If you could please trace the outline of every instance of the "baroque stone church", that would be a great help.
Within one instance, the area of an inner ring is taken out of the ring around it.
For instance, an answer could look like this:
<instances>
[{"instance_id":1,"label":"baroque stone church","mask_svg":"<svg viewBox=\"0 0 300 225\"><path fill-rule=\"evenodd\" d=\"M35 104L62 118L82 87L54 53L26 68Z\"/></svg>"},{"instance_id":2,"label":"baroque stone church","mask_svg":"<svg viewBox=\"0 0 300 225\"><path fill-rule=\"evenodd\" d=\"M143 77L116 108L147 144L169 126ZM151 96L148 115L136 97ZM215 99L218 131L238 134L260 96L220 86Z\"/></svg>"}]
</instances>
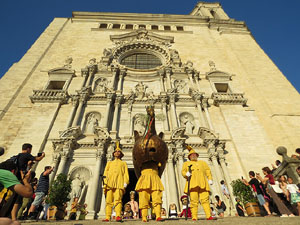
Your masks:
<instances>
[{"instance_id":1,"label":"baroque stone church","mask_svg":"<svg viewBox=\"0 0 300 225\"><path fill-rule=\"evenodd\" d=\"M134 173L132 160L133 138L134 129L143 135L145 127L146 106L151 105L155 107L157 132L165 132L164 140L168 145L169 157L162 179L165 189L163 196L163 207L167 209L170 203L175 203L180 208L180 200L185 182L181 174L182 163L187 160L187 151L183 146L189 143L199 154L199 159L207 161L213 173L212 200L216 194L223 198L220 187L220 181L225 180L231 193L230 182L242 176L247 177L249 169L261 172L262 167L271 165L278 157L275 151L276 147L282 145L287 147L290 155L300 144L300 98L298 93L255 41L245 23L231 18L226 14L219 3L211 3L199 2L189 15L173 15L126 13L74 12L71 18L55 18L19 62L13 65L0 81L1 94L0 99L0 146L7 150L1 161L21 151L21 145L26 142L33 144L33 154L44 151L47 157L38 164L36 170L38 175L47 164L56 168L51 177L51 182L59 172L68 174L73 181L74 188L81 191L80 201L88 204L89 218L102 217L104 213L105 200L102 191L102 174L107 161L112 160L112 153L118 139L125 155L123 159L128 164L130 181L124 201L128 200L128 193L134 189L137 179Z\"/></svg>"}]
</instances>

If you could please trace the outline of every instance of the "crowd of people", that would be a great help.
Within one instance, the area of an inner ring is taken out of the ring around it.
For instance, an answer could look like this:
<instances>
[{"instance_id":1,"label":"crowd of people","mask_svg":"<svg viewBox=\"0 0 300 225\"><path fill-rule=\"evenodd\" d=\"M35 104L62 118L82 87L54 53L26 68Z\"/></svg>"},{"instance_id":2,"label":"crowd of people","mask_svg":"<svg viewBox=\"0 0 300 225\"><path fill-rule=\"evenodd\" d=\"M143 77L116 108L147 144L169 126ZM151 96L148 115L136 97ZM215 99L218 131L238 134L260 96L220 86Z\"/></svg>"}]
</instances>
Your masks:
<instances>
[{"instance_id":1,"label":"crowd of people","mask_svg":"<svg viewBox=\"0 0 300 225\"><path fill-rule=\"evenodd\" d=\"M136 199L141 196L134 191L130 191L130 201L126 203L122 207L122 197L129 181L127 165L121 159L123 155L121 150L118 146L112 155L116 158L108 164L105 171L104 177L112 177L110 172L117 174L120 169L122 176L117 178L124 184L119 187L120 191L116 192L108 187L110 181L114 183L117 180L113 180L106 179L106 185L104 188L106 196L106 218L109 221L118 217L122 219L136 219L143 218L145 220L161 218L177 219L182 217L193 218L197 218L198 204L200 200L207 217L212 219L224 217L225 210L231 211L233 204L227 185L223 180L220 183L222 198L218 195L214 196L215 202L209 202L209 185L213 183L210 171L206 163L197 160L198 155L193 149L189 149L189 161L185 162L182 169L182 174L189 182L189 190L185 186L185 192L180 199L182 211L178 211L178 206L174 203L169 204L168 213L165 208L162 208L158 193L148 200L147 207L139 207L139 203ZM37 161L41 161L45 156L43 152L34 157L31 153L32 149L32 144L23 144L21 153L1 163L0 164L0 181L1 185L0 194L0 223L4 225L9 224L16 225L21 224L16 220L33 219L49 219L49 203L47 200L49 189L49 176L54 169L50 166L46 166L38 179L31 169ZM262 175L253 171L249 171L249 179L241 178L242 182L246 185L250 187L261 208L262 215L270 217L276 215L283 217L300 216L300 185L291 178L281 174L276 181L273 174L282 163L277 159L274 166L272 163L272 170L268 167L262 168ZM87 204L79 204L79 197L75 196L71 203L68 218L70 220L84 220L87 213ZM236 216L245 216L245 209L241 203L240 199L236 198ZM206 177L203 184L197 183L197 174L206 173L201 175ZM300 160L300 149L296 149L297 155L292 155L292 158ZM300 177L300 165L296 170ZM4 150L0 148L0 155L3 155ZM155 208L155 204L161 207ZM155 199L159 204L154 202ZM193 165L193 172L191 169Z\"/></svg>"}]
</instances>

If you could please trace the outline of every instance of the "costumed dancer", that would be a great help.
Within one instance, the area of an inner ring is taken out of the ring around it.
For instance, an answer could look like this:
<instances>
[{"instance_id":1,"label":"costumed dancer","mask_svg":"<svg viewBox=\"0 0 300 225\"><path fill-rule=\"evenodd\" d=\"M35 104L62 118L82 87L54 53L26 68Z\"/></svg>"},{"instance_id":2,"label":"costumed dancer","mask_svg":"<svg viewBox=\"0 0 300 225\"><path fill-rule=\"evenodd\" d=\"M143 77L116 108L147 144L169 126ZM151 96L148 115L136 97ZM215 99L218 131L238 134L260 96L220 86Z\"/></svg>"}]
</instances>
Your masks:
<instances>
[{"instance_id":1,"label":"costumed dancer","mask_svg":"<svg viewBox=\"0 0 300 225\"><path fill-rule=\"evenodd\" d=\"M142 164L141 169L141 175L138 180L136 186L135 190L139 193L139 206L141 210L142 218L142 222L147 222L148 210L150 207L150 197L152 200L152 205L154 213L156 217L156 221L164 221L161 217L162 193L164 189L163 185L159 176L159 167L161 167L161 163L158 163L154 161L147 161ZM143 136L142 143L142 148L146 149L150 139L151 139L152 135L156 135L155 126L154 127L155 122L154 115L154 108L150 106L151 107L147 107L147 125ZM138 136L137 132L135 132L136 140Z\"/></svg>"},{"instance_id":2,"label":"costumed dancer","mask_svg":"<svg viewBox=\"0 0 300 225\"><path fill-rule=\"evenodd\" d=\"M210 191L209 185L213 184L212 178L211 171L206 162L198 160L198 155L199 156L191 146L186 146L189 151L188 157L190 161L186 161L183 165L182 172L182 176L187 179L190 177L190 185L188 191L188 182L186 182L184 193L190 194L191 203L190 204L192 216L192 220L197 220L197 216L199 200L203 208L206 215L206 220L213 220L213 217L211 215L209 199L209 189ZM189 170L190 167L190 172Z\"/></svg>"},{"instance_id":3,"label":"costumed dancer","mask_svg":"<svg viewBox=\"0 0 300 225\"><path fill-rule=\"evenodd\" d=\"M126 188L129 183L129 177L127 164L120 159L124 156L119 146L119 142L116 143L116 148L113 153L114 160L107 162L103 176L104 182L104 193L106 197L106 218L102 221L106 222L110 221L111 216L112 212L112 208L114 205L114 210L116 214L116 221L121 223L122 219L121 215L122 207L122 198Z\"/></svg>"}]
</instances>

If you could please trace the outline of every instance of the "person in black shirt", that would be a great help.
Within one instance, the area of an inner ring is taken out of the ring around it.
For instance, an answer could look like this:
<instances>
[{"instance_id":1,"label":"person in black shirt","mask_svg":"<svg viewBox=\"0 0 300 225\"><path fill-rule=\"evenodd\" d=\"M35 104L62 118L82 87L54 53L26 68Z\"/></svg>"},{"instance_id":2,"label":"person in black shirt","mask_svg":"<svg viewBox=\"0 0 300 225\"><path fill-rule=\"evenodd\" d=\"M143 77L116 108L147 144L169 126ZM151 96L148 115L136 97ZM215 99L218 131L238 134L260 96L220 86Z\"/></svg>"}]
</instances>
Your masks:
<instances>
[{"instance_id":1,"label":"person in black shirt","mask_svg":"<svg viewBox=\"0 0 300 225\"><path fill-rule=\"evenodd\" d=\"M257 195L257 199L258 199L260 205L264 207L268 214L268 216L270 216L272 215L270 211L268 202L265 201L263 191L261 190L259 181L255 178L255 174L254 171L249 171L249 173L250 181L248 182L244 179L241 181L245 182L243 183L249 186L250 184L252 188Z\"/></svg>"},{"instance_id":2,"label":"person in black shirt","mask_svg":"<svg viewBox=\"0 0 300 225\"><path fill-rule=\"evenodd\" d=\"M246 216L244 215L244 211L245 211L243 207L240 203L240 199L238 198L236 198L236 209L238 216L242 217Z\"/></svg>"},{"instance_id":3,"label":"person in black shirt","mask_svg":"<svg viewBox=\"0 0 300 225\"><path fill-rule=\"evenodd\" d=\"M30 170L32 166L34 161L38 161L42 160L45 156L45 153L43 153L39 156L32 156L31 153L32 149L32 145L28 143L24 143L22 146L22 151L18 156L18 162L17 160L18 166L18 171L19 171L16 175L19 180L21 181L21 175L20 171L23 171L24 175L25 174ZM14 220L18 219L16 218L19 207L19 205L21 205L23 201L23 197L19 196L17 196L12 209L11 212L11 216L13 220Z\"/></svg>"}]
</instances>

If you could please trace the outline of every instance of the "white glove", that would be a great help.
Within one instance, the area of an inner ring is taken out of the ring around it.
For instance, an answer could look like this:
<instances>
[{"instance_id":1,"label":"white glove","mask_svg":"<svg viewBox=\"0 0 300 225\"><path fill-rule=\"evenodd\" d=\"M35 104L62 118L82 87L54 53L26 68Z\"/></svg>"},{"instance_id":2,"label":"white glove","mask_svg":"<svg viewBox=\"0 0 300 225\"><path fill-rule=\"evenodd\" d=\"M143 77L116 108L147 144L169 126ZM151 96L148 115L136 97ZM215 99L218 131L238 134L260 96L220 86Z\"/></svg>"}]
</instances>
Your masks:
<instances>
[{"instance_id":1,"label":"white glove","mask_svg":"<svg viewBox=\"0 0 300 225\"><path fill-rule=\"evenodd\" d=\"M192 174L188 171L186 174L187 177L190 177L191 175Z\"/></svg>"},{"instance_id":2,"label":"white glove","mask_svg":"<svg viewBox=\"0 0 300 225\"><path fill-rule=\"evenodd\" d=\"M128 187L127 186L126 182L125 184L124 182L124 188Z\"/></svg>"},{"instance_id":3,"label":"white glove","mask_svg":"<svg viewBox=\"0 0 300 225\"><path fill-rule=\"evenodd\" d=\"M211 185L213 185L213 180L208 180L208 183Z\"/></svg>"}]
</instances>

